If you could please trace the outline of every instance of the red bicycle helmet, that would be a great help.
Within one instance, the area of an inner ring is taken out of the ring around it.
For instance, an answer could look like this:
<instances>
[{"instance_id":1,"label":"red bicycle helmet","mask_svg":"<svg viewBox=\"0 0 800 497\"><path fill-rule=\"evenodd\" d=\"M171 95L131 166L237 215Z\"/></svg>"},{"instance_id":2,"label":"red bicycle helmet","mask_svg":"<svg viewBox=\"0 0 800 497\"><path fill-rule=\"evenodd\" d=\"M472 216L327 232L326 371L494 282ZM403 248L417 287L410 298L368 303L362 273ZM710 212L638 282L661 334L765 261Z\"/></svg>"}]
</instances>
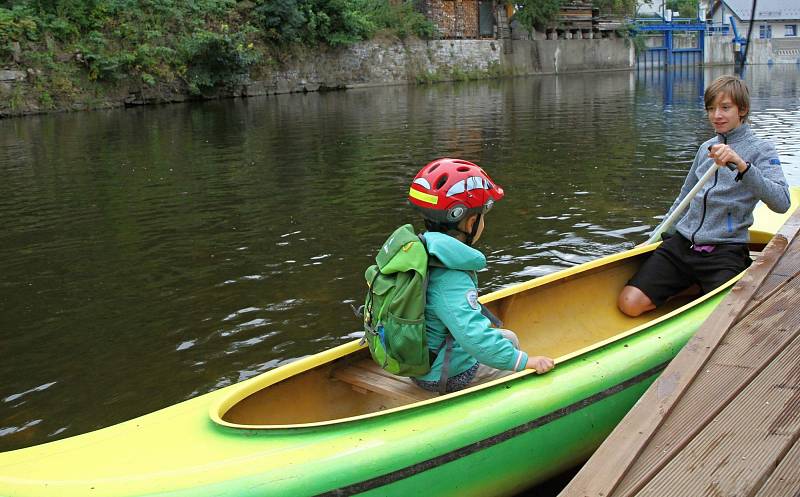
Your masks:
<instances>
[{"instance_id":1,"label":"red bicycle helmet","mask_svg":"<svg viewBox=\"0 0 800 497\"><path fill-rule=\"evenodd\" d=\"M438 223L454 224L471 214L481 214L489 211L494 203L503 198L504 192L478 165L464 160L448 158L442 158L433 161L422 168L415 177L409 191L409 201L425 218Z\"/></svg>"}]
</instances>

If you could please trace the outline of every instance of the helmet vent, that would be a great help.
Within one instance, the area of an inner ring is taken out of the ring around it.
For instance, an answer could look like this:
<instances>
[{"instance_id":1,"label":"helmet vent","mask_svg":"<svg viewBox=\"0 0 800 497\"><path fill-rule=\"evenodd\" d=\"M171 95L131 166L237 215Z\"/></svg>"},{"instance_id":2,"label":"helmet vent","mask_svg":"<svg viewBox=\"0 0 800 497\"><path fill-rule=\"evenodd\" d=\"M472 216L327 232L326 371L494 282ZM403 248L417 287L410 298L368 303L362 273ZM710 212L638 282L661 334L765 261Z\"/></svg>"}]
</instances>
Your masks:
<instances>
[{"instance_id":1,"label":"helmet vent","mask_svg":"<svg viewBox=\"0 0 800 497\"><path fill-rule=\"evenodd\" d=\"M470 170L470 168L465 166L461 166L457 168L458 173L459 172L469 172Z\"/></svg>"},{"instance_id":2,"label":"helmet vent","mask_svg":"<svg viewBox=\"0 0 800 497\"><path fill-rule=\"evenodd\" d=\"M443 187L446 183L448 179L448 175L446 174L442 174L437 180L435 184L435 189L439 189Z\"/></svg>"}]
</instances>

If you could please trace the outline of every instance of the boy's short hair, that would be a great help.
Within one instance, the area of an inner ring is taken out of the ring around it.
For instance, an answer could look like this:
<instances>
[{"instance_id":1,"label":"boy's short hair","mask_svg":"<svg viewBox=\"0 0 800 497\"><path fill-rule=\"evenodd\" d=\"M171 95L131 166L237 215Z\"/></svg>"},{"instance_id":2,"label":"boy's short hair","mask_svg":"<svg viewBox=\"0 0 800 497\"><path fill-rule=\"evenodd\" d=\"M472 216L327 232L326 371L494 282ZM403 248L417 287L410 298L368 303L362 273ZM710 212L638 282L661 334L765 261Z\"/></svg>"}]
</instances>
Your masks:
<instances>
[{"instance_id":1,"label":"boy's short hair","mask_svg":"<svg viewBox=\"0 0 800 497\"><path fill-rule=\"evenodd\" d=\"M706 89L704 93L704 102L706 110L710 108L719 94L727 94L740 111L744 111L742 118L742 122L746 122L748 118L750 109L750 102L749 89L744 81L734 76L728 75L724 75L715 79Z\"/></svg>"}]
</instances>

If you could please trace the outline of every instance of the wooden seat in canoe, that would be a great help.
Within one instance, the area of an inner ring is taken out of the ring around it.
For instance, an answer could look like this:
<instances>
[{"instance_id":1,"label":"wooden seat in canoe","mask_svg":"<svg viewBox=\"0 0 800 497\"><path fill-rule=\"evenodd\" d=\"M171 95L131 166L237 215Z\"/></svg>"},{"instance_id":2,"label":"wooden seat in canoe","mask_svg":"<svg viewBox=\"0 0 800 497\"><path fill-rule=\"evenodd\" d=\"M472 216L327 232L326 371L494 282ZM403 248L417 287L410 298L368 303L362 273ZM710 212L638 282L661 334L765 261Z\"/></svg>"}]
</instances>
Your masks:
<instances>
[{"instance_id":1,"label":"wooden seat in canoe","mask_svg":"<svg viewBox=\"0 0 800 497\"><path fill-rule=\"evenodd\" d=\"M372 359L365 359L333 370L333 377L339 380L351 384L354 389L363 393L372 392L405 402L416 402L436 397L435 393L426 391L412 383L410 379L394 375L383 370Z\"/></svg>"}]
</instances>

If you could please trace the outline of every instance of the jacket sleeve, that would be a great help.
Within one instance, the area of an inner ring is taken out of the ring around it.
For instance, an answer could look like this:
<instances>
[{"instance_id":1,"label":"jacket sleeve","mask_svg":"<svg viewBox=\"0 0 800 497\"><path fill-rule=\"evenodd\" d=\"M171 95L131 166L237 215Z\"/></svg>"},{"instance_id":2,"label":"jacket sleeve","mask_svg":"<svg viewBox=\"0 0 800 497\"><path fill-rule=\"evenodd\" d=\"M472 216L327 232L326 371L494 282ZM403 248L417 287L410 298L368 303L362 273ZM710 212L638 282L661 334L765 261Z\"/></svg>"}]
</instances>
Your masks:
<instances>
[{"instance_id":1,"label":"jacket sleeve","mask_svg":"<svg viewBox=\"0 0 800 497\"><path fill-rule=\"evenodd\" d=\"M697 152L691 167L685 179L678 196L673 203L661 222L653 231L654 232L660 228L661 226L669 217L697 183L699 181L697 171L703 159L702 151L705 147L705 143ZM678 222L676 222L666 231L670 233L674 232ZM685 212L688 212L688 207Z\"/></svg>"},{"instance_id":2,"label":"jacket sleeve","mask_svg":"<svg viewBox=\"0 0 800 497\"><path fill-rule=\"evenodd\" d=\"M527 363L527 354L515 348L511 341L502 336L499 330L491 327L490 321L477 309L470 304L470 293L478 294L473 282L467 272L454 270L450 272L448 284L443 286L434 298L438 316L460 346L479 362L498 369L515 371L523 369Z\"/></svg>"},{"instance_id":3,"label":"jacket sleeve","mask_svg":"<svg viewBox=\"0 0 800 497\"><path fill-rule=\"evenodd\" d=\"M788 185L782 170L776 149L770 143L751 165L748 170L741 178L742 185L749 189L758 199L762 201L772 210L779 213L787 212L791 203Z\"/></svg>"}]
</instances>

